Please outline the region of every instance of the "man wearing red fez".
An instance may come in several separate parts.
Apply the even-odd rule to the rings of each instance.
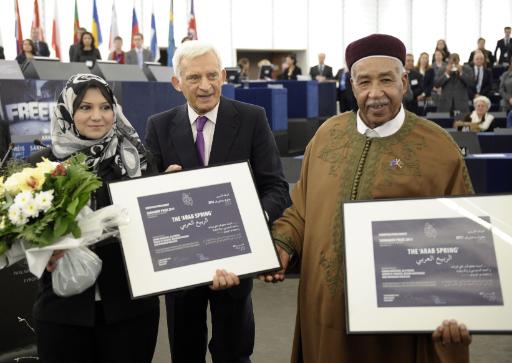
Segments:
[[[297,321],[291,362],[311,363],[350,363],[355,362],[374,363],[422,363],[469,362],[469,345],[471,338],[465,326],[453,320],[445,321],[431,334],[373,335],[346,335],[343,250],[342,202],[355,200],[473,194],[473,190],[464,161],[457,146],[447,133],[435,124],[404,110],[402,99],[408,88],[407,74],[403,69],[406,53],[404,44],[398,39],[388,35],[374,34],[351,43],[346,50],[345,60],[351,72],[353,90],[359,107],[359,112],[345,112],[326,121],[319,129],[307,147],[299,180],[292,192],[293,205],[273,224],[272,232],[283,266],[287,266],[292,255],[296,255],[300,263],[300,278]],[[284,271],[262,277],[267,281],[278,281],[284,279]]]

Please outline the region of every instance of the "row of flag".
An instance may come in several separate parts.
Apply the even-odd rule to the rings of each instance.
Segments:
[[[55,1],[54,14],[52,24],[52,47],[55,51],[56,58],[61,58],[60,35],[58,21],[58,10],[57,1]],[[175,50],[174,31],[173,0],[171,0],[169,14],[169,38],[167,54],[168,54],[167,61],[168,66],[172,66],[172,58]],[[95,46],[98,47],[103,42],[96,3],[96,0],[93,0],[93,13],[91,30],[96,42]],[[20,14],[18,4],[18,0],[15,0],[15,34],[17,50],[18,55],[22,50],[23,39]],[[194,8],[194,1],[191,0],[191,4],[188,22],[187,38],[191,39],[197,39],[197,32]],[[113,41],[115,37],[119,35],[117,16],[115,8],[115,2],[113,1],[112,8],[111,23],[109,43],[109,49],[113,49]],[[31,31],[34,29],[40,29],[39,36],[39,41],[44,41],[44,32],[41,25],[38,0],[34,0],[34,16],[31,27]],[[150,48],[154,58],[156,59],[158,51],[154,10],[152,8],[151,23],[151,29]],[[74,9],[74,43],[78,43],[80,39],[78,37],[78,30],[80,27],[77,0],[75,0]],[[132,15],[131,49],[135,47],[133,40],[134,35],[139,32],[137,16],[134,3]]]

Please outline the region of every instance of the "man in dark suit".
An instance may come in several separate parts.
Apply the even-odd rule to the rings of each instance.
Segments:
[[[405,69],[408,76],[408,81],[411,93],[404,99],[404,103],[405,109],[419,115],[418,104],[418,97],[424,92],[423,83],[423,76],[419,72],[414,69],[414,56],[411,54],[406,54]]]
[[[42,41],[40,37],[40,29],[38,28],[32,28],[31,31],[31,38],[34,43],[34,55],[36,56],[49,57],[50,53],[49,48],[46,42]]]
[[[311,77],[311,79],[321,81],[334,79],[333,74],[332,67],[329,66],[324,64],[326,56],[325,53],[319,53],[318,56],[319,64],[310,68],[310,72],[309,73]]]
[[[485,48],[485,44],[486,40],[483,38],[479,38],[477,44],[477,49],[471,52],[469,58],[468,63],[472,64],[475,53],[475,52],[480,51],[484,54],[485,60],[485,67],[489,68],[493,68],[492,67],[495,61],[494,57],[491,51],[486,49]]]
[[[125,58],[125,64],[132,64],[137,65],[142,69],[144,62],[151,62],[154,60],[151,52],[149,49],[143,48],[143,43],[144,39],[142,33],[137,33],[133,36],[133,40],[135,47],[126,53]]]
[[[496,48],[494,54],[495,60],[498,59],[498,64],[503,64],[505,63],[510,64],[512,55],[512,46],[511,31],[511,27],[508,26],[504,28],[505,37],[497,42]],[[500,50],[500,54],[499,58],[497,58],[497,51]]]
[[[340,68],[337,72],[335,78],[337,81],[337,99],[339,103],[339,109],[340,113],[353,110],[356,113],[358,109],[357,103],[354,96],[350,79],[351,79],[350,73],[347,68]]]
[[[471,100],[480,95],[490,98],[492,94],[492,74],[491,70],[485,67],[485,55],[481,51],[477,50],[474,55],[472,68],[474,76],[474,83],[469,90],[469,96]]]
[[[174,171],[249,159],[261,203],[270,223],[279,217],[289,203],[288,184],[284,177],[277,148],[263,109],[259,107],[221,97],[221,87],[226,77],[217,51],[209,44],[194,40],[183,43],[177,50],[173,59],[175,74],[172,79],[173,86],[184,94],[187,103],[151,117],[148,121],[146,135],[146,145],[154,156],[160,171]],[[240,285],[221,291],[213,291],[207,287],[200,287],[177,293],[166,295],[166,301],[169,337],[173,363],[188,363],[205,362],[207,339],[206,310],[209,302],[212,316],[212,338],[208,346],[214,362],[248,363],[254,347],[254,321],[251,296],[252,278],[240,280]]]

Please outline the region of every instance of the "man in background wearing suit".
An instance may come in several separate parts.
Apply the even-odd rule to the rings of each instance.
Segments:
[[[474,55],[472,68],[474,76],[474,82],[472,87],[470,88],[469,93],[470,101],[476,97],[481,95],[490,98],[492,95],[492,73],[490,69],[485,67],[485,55],[481,51],[477,50]]]
[[[50,53],[49,48],[46,42],[40,40],[40,29],[38,28],[32,28],[31,31],[31,38],[34,43],[34,55],[36,56],[49,57]]]
[[[472,51],[469,58],[468,63],[472,64],[475,53],[475,52],[480,51],[484,54],[485,60],[485,66],[488,68],[492,68],[493,65],[495,61],[493,54],[490,50],[485,49],[485,45],[486,41],[484,38],[479,38],[477,42],[477,49]]]
[[[494,58],[498,60],[498,64],[510,64],[510,60],[512,56],[512,45],[511,32],[511,28],[512,27],[508,26],[504,28],[505,37],[497,42],[496,48],[494,54]],[[500,55],[497,59],[497,51],[500,50]]]
[[[423,76],[414,67],[414,58],[413,54],[406,54],[405,67],[406,72],[408,76],[410,91],[409,97],[404,97],[404,103],[405,109],[419,115],[418,102],[418,97],[422,94],[424,90],[423,85]]]
[[[136,33],[133,38],[134,45],[136,46],[126,53],[126,57],[125,64],[132,64],[137,65],[142,69],[144,62],[151,62],[154,60],[151,51],[148,49],[143,48],[143,43],[144,39],[142,33]]]
[[[160,171],[176,171],[249,159],[262,206],[271,224],[290,203],[287,183],[283,174],[279,154],[264,111],[261,107],[255,106],[221,97],[221,88],[226,76],[218,52],[209,44],[195,40],[184,42],[177,50],[173,58],[175,74],[172,79],[173,86],[185,96],[187,103],[149,118],[146,133],[146,145],[154,156]],[[206,310],[209,302],[212,318],[212,338],[208,346],[214,362],[225,363],[248,363],[253,350],[255,333],[251,294],[252,278],[241,279],[239,285],[223,291],[213,291],[207,287],[198,287],[185,291],[166,295],[166,302],[169,338],[173,363],[204,363],[207,345],[207,317]]]
[[[310,72],[309,73],[311,77],[311,79],[319,81],[330,80],[334,78],[333,76],[332,67],[329,66],[324,64],[326,55],[324,54],[326,53],[319,53],[318,56],[319,64],[310,68]]]

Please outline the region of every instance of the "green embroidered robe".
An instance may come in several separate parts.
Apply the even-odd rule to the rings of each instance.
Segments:
[[[468,362],[468,347],[458,346],[455,352],[448,351],[440,344],[433,344],[430,335],[346,335],[342,226],[341,206],[343,201],[357,199],[361,200],[404,197],[419,197],[472,194],[473,190],[464,161],[458,148],[447,132],[432,122],[422,119],[407,111],[404,123],[398,132],[388,137],[370,139],[356,131],[356,114],[349,112],[334,117],[325,122],[308,145],[304,157],[300,178],[292,192],[293,205],[274,223],[272,231],[274,239],[289,246],[298,254],[300,261],[300,276],[297,317],[292,362],[318,363],[331,362],[341,363],[364,362],[422,363],[431,362]],[[451,358],[452,354],[456,355],[456,361]]]

